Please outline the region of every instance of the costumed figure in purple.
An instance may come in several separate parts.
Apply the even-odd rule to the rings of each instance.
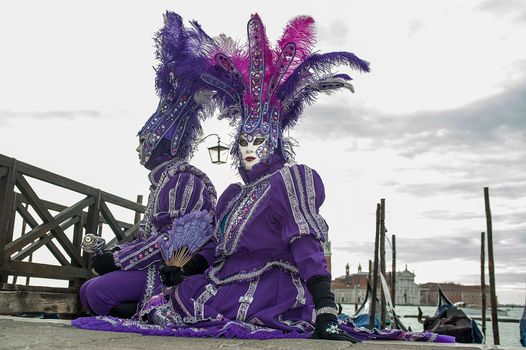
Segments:
[[[361,72],[369,72],[369,64],[349,52],[312,53],[315,40],[313,18],[301,15],[290,21],[275,48],[271,49],[260,17],[254,14],[247,25],[248,42],[246,47],[238,47],[224,38],[217,39],[218,47],[212,58],[214,63],[200,77],[216,91],[214,98],[225,116],[237,125],[236,141],[231,153],[237,163],[243,183],[231,184],[220,197],[217,204],[215,237],[218,243],[213,264],[201,275],[193,275],[155,295],[142,307],[134,320],[125,320],[108,317],[76,319],[73,324],[81,328],[133,332],[144,334],[201,337],[232,337],[258,339],[281,338],[316,338],[356,342],[365,339],[437,340],[437,334],[371,330],[355,328],[350,321],[338,322],[334,296],[330,289],[331,277],[327,269],[322,243],[327,239],[328,227],[319,210],[325,199],[324,187],[319,174],[308,166],[294,163],[291,143],[283,135],[296,124],[307,104],[313,103],[318,93],[328,93],[344,88],[353,91],[350,75],[333,73],[334,66],[347,66]]]
[[[159,236],[170,231],[175,221],[200,212],[200,218],[212,226],[216,200],[216,190],[204,173],[188,163],[196,146],[197,140],[202,134],[201,119],[212,114],[208,110],[211,90],[200,78],[200,74],[211,62],[205,54],[207,45],[212,42],[194,21],[189,29],[183,26],[181,18],[173,13],[166,13],[164,26],[156,35],[157,58],[160,62],[156,69],[156,86],[160,101],[157,109],[139,132],[140,144],[137,149],[141,164],[151,171],[149,177],[151,184],[146,210],[134,241],[121,244],[92,258],[92,266],[99,275],[83,284],[80,290],[80,299],[84,307],[95,315],[110,315],[126,318],[136,314],[137,305],[152,297],[152,285],[161,285],[159,279],[177,272],[179,280],[184,275],[201,273],[213,262],[215,243],[209,242],[182,268],[164,265],[160,250]]]

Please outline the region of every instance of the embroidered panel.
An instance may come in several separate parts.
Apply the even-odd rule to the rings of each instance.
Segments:
[[[309,206],[307,203],[305,186],[303,186],[303,182],[300,175],[298,166],[292,166],[292,172],[294,175],[296,181],[299,197],[299,202],[301,209],[302,214],[307,221],[309,225],[315,232],[318,239],[322,236],[321,232],[318,226],[309,210]]]
[[[301,235],[309,234],[309,228],[307,223],[303,215],[300,210],[298,201],[298,197],[296,193],[291,173],[289,167],[284,167],[280,172],[285,184],[286,189],[294,220],[298,227],[300,236]]]
[[[297,290],[297,293],[295,303],[292,308],[297,308],[302,306],[306,304],[305,291],[300,278],[297,276],[290,276],[292,277],[292,281],[295,286]]]
[[[207,284],[204,290],[198,298],[194,300],[194,319],[185,318],[185,322],[195,323],[196,322],[204,319],[204,305],[211,297],[215,296],[218,290],[213,284]]]
[[[241,321],[245,321],[250,305],[253,301],[255,292],[258,284],[259,282],[259,277],[258,279],[251,281],[249,284],[247,291],[244,296],[240,297],[239,300],[240,305],[237,314],[236,320]]]
[[[270,189],[270,181],[267,176],[253,184],[244,187],[232,203],[228,211],[225,211],[228,215],[221,242],[216,250],[222,255],[230,255],[234,253],[243,234],[247,224],[269,191]],[[218,222],[222,222],[223,218]]]
[[[186,212],[189,201],[194,189],[194,186],[195,178],[192,176],[184,190],[180,209],[180,213],[184,214]]]
[[[323,241],[327,241],[328,227],[326,222],[321,215],[317,212],[315,202],[316,195],[315,190],[312,169],[305,167],[305,173],[307,193],[309,210],[311,214],[314,218],[321,232],[321,236],[323,239]]]

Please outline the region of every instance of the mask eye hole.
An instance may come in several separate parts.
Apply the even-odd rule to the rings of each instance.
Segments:
[[[248,145],[248,141],[244,139],[240,139],[239,141],[239,145],[243,147],[249,146]]]
[[[266,139],[266,138],[259,137],[254,140],[254,145],[259,145],[263,143]]]

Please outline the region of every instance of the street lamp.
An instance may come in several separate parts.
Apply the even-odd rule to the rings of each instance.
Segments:
[[[216,136],[217,138],[217,145],[212,146],[208,148],[209,153],[211,161],[214,164],[222,164],[226,163],[227,158],[229,149],[226,145],[221,143],[220,138],[218,134],[210,134],[206,136],[200,141],[202,142],[207,138],[211,136]]]

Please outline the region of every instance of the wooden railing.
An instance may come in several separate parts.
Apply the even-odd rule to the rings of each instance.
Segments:
[[[132,240],[138,228],[141,213],[146,209],[142,204],[125,199],[31,165],[0,154],[0,290],[20,290],[21,286],[13,287],[13,282],[9,283],[9,276],[21,276],[65,280],[69,280],[69,287],[63,289],[76,292],[84,280],[91,278],[91,268],[89,259],[81,250],[80,244],[83,236],[87,233],[101,234],[102,225],[108,226],[112,234],[107,246],[120,242]],[[61,189],[81,194],[81,199],[72,205],[67,206],[40,198],[37,193],[38,187],[30,185],[31,179],[36,179]],[[134,222],[130,223],[117,220],[108,206],[108,202],[117,207],[119,211],[128,210],[134,213]],[[47,248],[58,263],[56,265],[44,262],[36,262],[31,258],[36,251]],[[15,233],[15,222],[31,229],[26,232]],[[143,199],[140,195],[138,201]]]

